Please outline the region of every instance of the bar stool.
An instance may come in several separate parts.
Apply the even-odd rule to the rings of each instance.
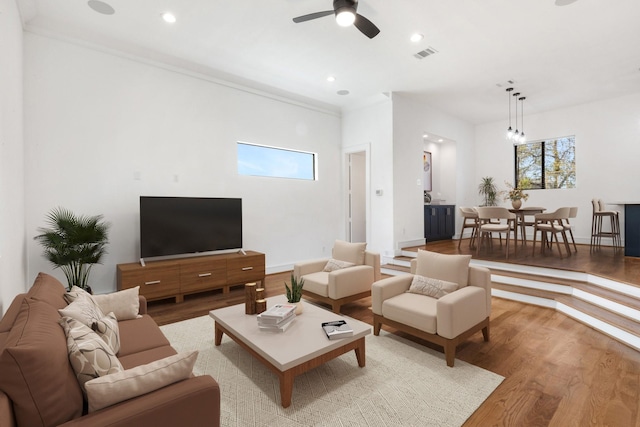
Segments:
[[[462,218],[463,218],[459,241],[458,244],[458,249],[459,249],[464,231],[467,227],[472,229],[469,245],[469,247],[473,247],[474,242],[477,236],[478,224],[478,215],[477,211],[473,208],[463,207],[459,208]]]
[[[592,249],[601,247],[601,241],[602,237],[608,238],[612,238],[612,243],[615,249],[621,248],[621,240],[619,220],[619,213],[616,211],[606,211],[604,202],[600,199],[592,199],[592,206],[593,210],[592,219],[592,226],[590,248]],[[609,218],[610,222],[610,231],[603,231],[603,218]]]

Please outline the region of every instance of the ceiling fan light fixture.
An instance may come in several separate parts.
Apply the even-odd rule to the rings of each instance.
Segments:
[[[345,8],[347,7],[336,10],[336,20],[337,24],[343,27],[347,27],[352,25],[355,21],[356,16],[354,12],[351,8]]]

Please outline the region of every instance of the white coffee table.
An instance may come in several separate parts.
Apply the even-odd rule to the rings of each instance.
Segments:
[[[352,318],[336,314],[303,300],[304,306],[303,313],[295,318],[292,325],[284,332],[273,332],[261,331],[258,327],[256,315],[247,315],[243,304],[212,310],[209,314],[215,321],[215,345],[220,346],[223,334],[227,335],[270,369],[279,377],[282,406],[286,408],[291,405],[294,377],[350,351],[354,349],[359,368],[365,366],[365,336],[371,333],[370,325]],[[353,336],[329,341],[321,327],[322,322],[345,319],[353,330]],[[267,308],[279,303],[286,303],[286,299],[283,295],[267,298]]]

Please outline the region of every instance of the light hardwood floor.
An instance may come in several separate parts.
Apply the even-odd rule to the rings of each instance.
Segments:
[[[485,344],[480,332],[458,347],[456,358],[504,376],[505,380],[469,419],[464,426],[640,426],[640,353],[554,310],[493,297],[491,321],[491,341]],[[595,254],[590,253],[588,246],[579,247],[579,255],[565,263],[559,263],[556,257],[531,257],[529,251],[520,251],[520,258],[510,255],[510,262],[545,265],[549,267],[578,269],[635,283],[640,279],[640,260],[626,258],[607,249]],[[178,304],[168,301],[149,302],[149,312],[160,325],[207,314],[210,309],[244,302],[244,294],[241,285],[225,296],[220,292],[211,292],[185,297],[185,302]],[[371,300],[367,298],[343,307],[342,313],[368,323],[372,323]],[[284,293],[284,281],[289,279],[290,272],[266,276],[266,295],[271,296]],[[463,253],[470,251],[464,241],[459,252],[456,241],[428,243],[427,249],[445,253]],[[487,254],[480,257],[502,259],[503,255]],[[422,343],[440,351],[439,347],[426,343]],[[405,338],[413,338],[396,331]]]

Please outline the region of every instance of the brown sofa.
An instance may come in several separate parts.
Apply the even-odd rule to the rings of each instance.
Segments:
[[[69,361],[65,333],[57,321],[61,318],[57,310],[66,306],[64,286],[54,277],[40,273],[29,291],[16,297],[0,322],[0,426],[110,426],[220,426],[220,392],[218,383],[210,376],[194,376],[140,396],[88,413],[78,381]],[[140,318],[118,322],[120,334],[120,349],[117,356],[124,368],[128,369],[177,354],[152,318],[146,314],[146,300],[140,295]]]

